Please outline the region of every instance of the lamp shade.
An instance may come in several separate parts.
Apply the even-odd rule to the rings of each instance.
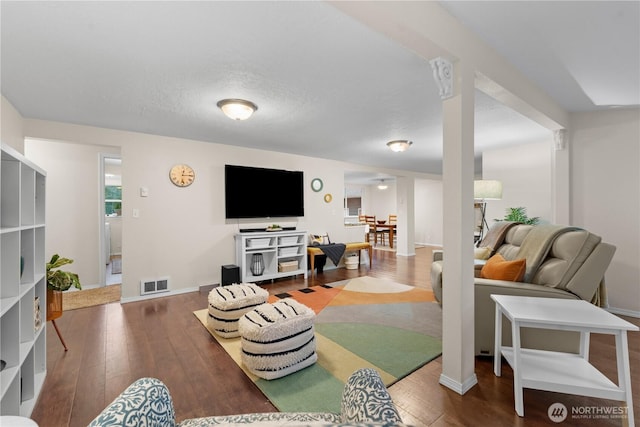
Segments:
[[[494,200],[498,200],[502,198],[502,185],[501,181],[493,180],[474,180],[474,199]]]
[[[249,101],[240,99],[225,99],[218,102],[217,105],[223,112],[226,116],[234,120],[246,120],[257,110],[257,106],[253,103]]]

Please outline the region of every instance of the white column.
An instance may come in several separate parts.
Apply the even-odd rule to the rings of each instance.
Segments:
[[[454,66],[451,93],[449,97],[443,97],[443,133],[444,149],[443,166],[443,206],[444,216],[443,247],[444,251],[443,278],[443,346],[441,384],[463,395],[478,382],[474,370],[475,357],[474,352],[474,291],[473,258],[474,203],[473,196],[474,160],[474,71],[465,61],[457,61]]]
[[[397,177],[396,182],[396,200],[398,220],[397,231],[396,256],[415,256],[415,179],[412,177]]]

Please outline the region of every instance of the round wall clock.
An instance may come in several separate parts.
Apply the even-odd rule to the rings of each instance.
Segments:
[[[170,179],[173,184],[179,187],[186,187],[192,184],[195,179],[195,173],[193,169],[189,166],[185,164],[179,164],[172,167],[169,174]]]

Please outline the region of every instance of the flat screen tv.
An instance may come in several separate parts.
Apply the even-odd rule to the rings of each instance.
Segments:
[[[225,165],[225,214],[227,219],[248,218],[304,217],[304,190],[303,185],[304,179],[302,171],[291,171],[263,168],[232,165]]]

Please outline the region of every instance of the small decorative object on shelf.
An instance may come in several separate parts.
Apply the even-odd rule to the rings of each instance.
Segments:
[[[40,329],[42,322],[40,304],[40,297],[36,296],[34,302],[34,330],[37,331]]]
[[[4,370],[5,366],[6,366],[6,362],[4,360],[0,360],[0,371]]]
[[[272,224],[268,226],[267,225],[266,231],[281,231],[282,229],[282,227],[280,225],[276,224]]]
[[[21,279],[24,271],[24,257],[22,256],[20,256],[20,275]]]
[[[258,276],[262,275],[265,269],[264,259],[262,253],[257,253],[252,255],[252,259],[251,266],[250,268],[252,273],[254,276]]]

